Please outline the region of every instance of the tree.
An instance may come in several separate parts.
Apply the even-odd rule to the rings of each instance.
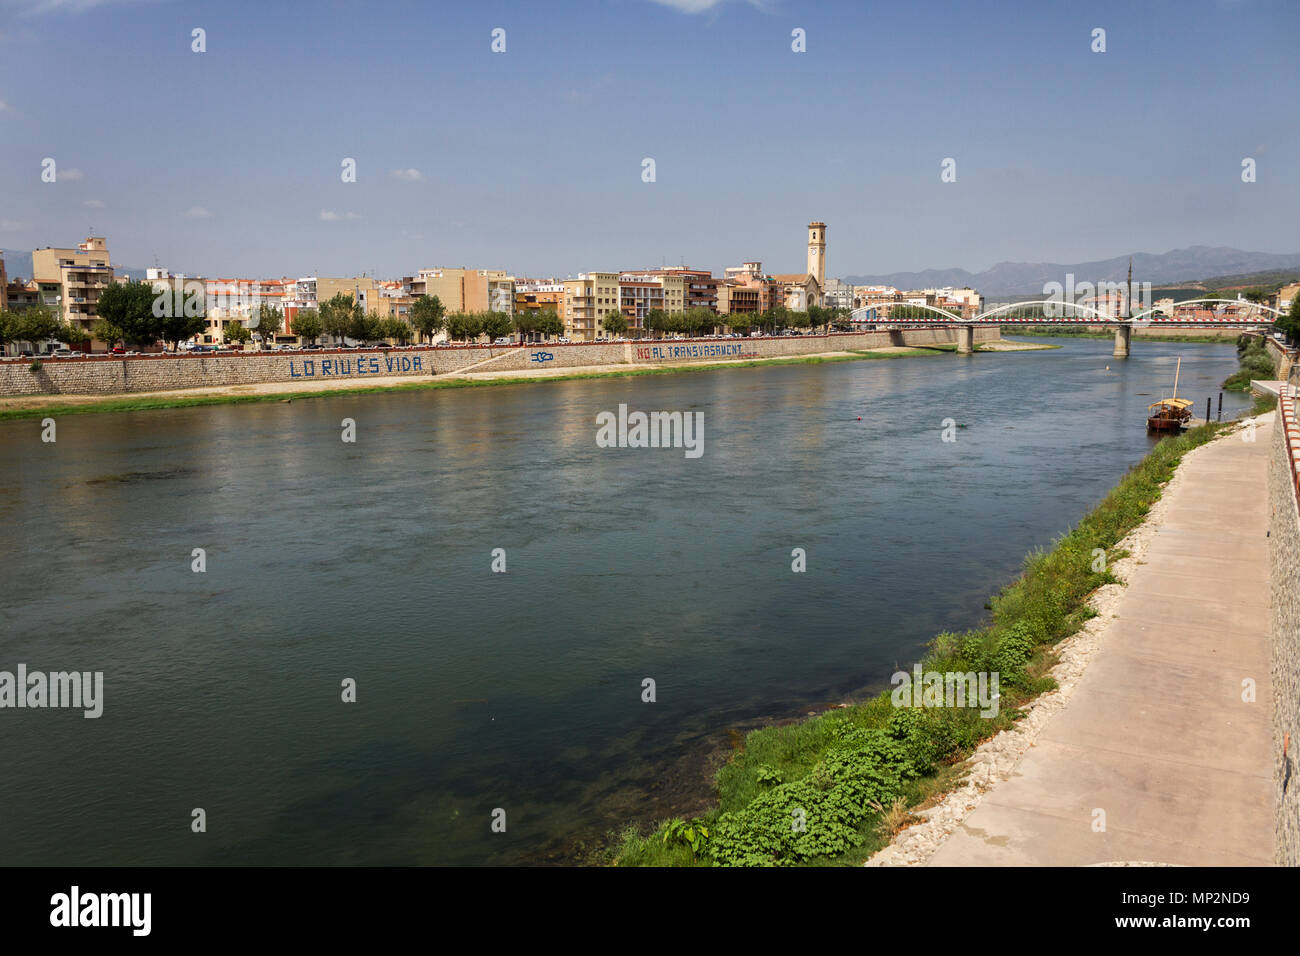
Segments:
[[[447,317],[446,326],[448,333],[453,339],[466,341],[477,339],[483,330],[481,315],[473,313],[465,313],[461,312],[452,314]]]
[[[520,341],[525,341],[530,336],[538,331],[538,313],[532,310],[523,309],[515,313],[513,320],[513,327],[520,336]]]
[[[358,305],[353,311],[352,318],[346,333],[348,337],[360,342],[368,342],[383,337],[382,324],[383,320],[375,311],[365,312]]]
[[[381,320],[380,326],[382,337],[395,340],[400,344],[406,345],[414,338],[415,332],[409,323],[397,317],[389,317]]]
[[[543,309],[536,314],[536,331],[547,337],[557,337],[564,334],[564,324],[554,309]]]
[[[1289,312],[1284,316],[1279,317],[1275,323],[1275,328],[1285,334],[1289,344],[1295,344],[1300,341],[1300,295],[1296,295],[1292,300]]]
[[[430,339],[446,326],[446,311],[438,296],[420,295],[413,303],[410,310],[411,325],[419,332],[422,342],[425,337]]]
[[[320,314],[316,309],[303,309],[295,314],[291,324],[292,334],[308,340],[309,344],[314,344],[324,330]]]
[[[253,334],[246,328],[241,321],[236,320],[229,323],[224,332],[224,337],[226,342],[235,342],[241,345],[251,340]]]
[[[658,309],[653,309],[648,311],[645,317],[644,324],[647,331],[654,333],[658,336],[663,334],[668,330],[669,322],[668,323],[669,316],[664,310]]]
[[[121,331],[123,340],[142,346],[151,346],[163,337],[163,322],[168,314],[177,310],[172,290],[156,291],[150,283],[130,281],[109,284],[100,294],[97,304],[97,315]],[[179,311],[185,312],[184,304]]]
[[[509,336],[513,329],[513,324],[509,315],[503,312],[486,312],[482,320],[482,329],[484,333],[494,340],[499,337]]]
[[[753,315],[749,313],[733,313],[727,317],[726,323],[730,329],[739,334],[747,335],[753,326]]]
[[[330,335],[340,343],[349,335],[352,328],[354,315],[361,311],[359,306],[347,293],[337,293],[319,307],[320,315],[324,332]]]
[[[93,337],[104,342],[111,348],[125,338],[123,330],[104,317],[99,317],[93,322],[91,330]]]
[[[808,308],[806,315],[807,320],[802,327],[810,327],[814,329],[829,327],[832,315],[832,310],[823,306],[813,305]]]
[[[14,315],[12,330],[13,340],[30,342],[35,345],[51,340],[70,343],[83,341],[86,334],[79,329],[74,330],[65,325],[60,318],[44,306],[34,306]]]
[[[203,332],[207,327],[206,315],[190,315],[185,311],[178,315],[168,316],[162,319],[160,336],[164,342],[171,343],[174,352],[178,348],[180,343],[189,339]]]
[[[603,327],[605,332],[612,336],[622,336],[627,332],[628,326],[627,320],[618,310],[611,310],[603,317]]]
[[[19,316],[14,312],[7,310],[0,310],[0,352],[7,352],[7,347],[10,343],[20,341],[16,336],[19,325]]]
[[[255,326],[261,338],[263,349],[275,343],[275,336],[281,332],[284,327],[282,310],[273,305],[264,303],[259,305],[257,312]]]

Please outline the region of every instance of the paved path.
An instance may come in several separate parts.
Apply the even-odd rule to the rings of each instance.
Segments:
[[[1187,479],[1170,488],[1166,516],[1152,540],[1144,562],[1133,571],[1105,638],[1064,709],[1050,719],[1012,777],[994,786],[930,859],[929,865],[1073,865],[1140,861],[1187,865],[1271,865],[1273,817],[1267,468],[1271,426],[1259,427],[1254,443],[1234,436],[1212,443],[1182,464]],[[1256,702],[1242,702],[1242,680],[1256,681]],[[1105,811],[1105,832],[1093,832],[1094,809]]]

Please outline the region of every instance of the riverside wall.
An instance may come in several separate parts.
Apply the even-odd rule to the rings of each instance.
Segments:
[[[1274,699],[1276,817],[1274,846],[1276,863],[1288,866],[1300,866],[1300,683],[1300,510],[1296,479],[1300,466],[1300,422],[1297,418],[1297,399],[1285,395],[1279,402],[1278,420],[1273,430],[1270,470],[1270,556],[1272,639],[1271,677]]]
[[[363,380],[373,378],[439,376],[468,370],[490,372],[554,369],[573,370],[612,365],[651,366],[790,357],[893,346],[953,345],[957,337],[954,329],[915,329],[911,330],[745,339],[646,340],[621,343],[544,344],[524,346],[474,346],[398,349],[358,349],[293,352],[179,355],[100,356],[0,363],[0,396],[67,394],[72,395],[121,394],[266,383],[297,384],[327,380]],[[983,343],[1001,338],[997,328],[976,328],[975,340]]]

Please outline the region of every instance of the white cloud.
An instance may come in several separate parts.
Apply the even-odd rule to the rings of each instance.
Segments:
[[[721,6],[730,0],[650,0],[660,5],[669,7],[686,14],[697,14],[707,12]],[[764,5],[762,0],[746,0],[750,5],[761,9]]]
[[[322,221],[328,222],[360,219],[359,215],[353,212],[339,213],[329,210],[322,210],[318,218]]]
[[[424,181],[424,176],[418,169],[412,168],[406,169],[397,169],[390,172],[390,178],[408,182],[419,182]]]
[[[84,177],[84,172],[77,168],[67,168],[65,169],[57,170],[57,178],[73,181],[81,181]]]
[[[92,199],[84,201],[84,205],[93,208],[104,208],[105,205],[104,201],[97,199]]]
[[[209,210],[201,206],[193,206],[185,214],[187,218],[196,219],[204,219],[211,218],[211,214]]]

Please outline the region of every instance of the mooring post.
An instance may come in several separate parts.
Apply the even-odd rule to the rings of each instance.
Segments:
[[[1217,420],[1221,422],[1222,417],[1223,393],[1224,392],[1220,391],[1218,397],[1218,403]]]
[[[1206,420],[1207,424],[1210,420],[1211,412],[1211,408],[1212,398],[1207,396],[1206,416]]]

